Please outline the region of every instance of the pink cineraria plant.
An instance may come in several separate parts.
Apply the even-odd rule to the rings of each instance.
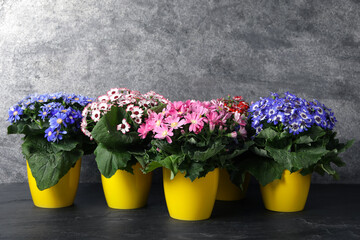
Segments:
[[[98,97],[96,102],[90,103],[85,107],[82,113],[83,117],[83,120],[81,124],[81,129],[84,134],[92,139],[93,139],[91,132],[94,127],[101,117],[105,115],[114,106],[124,109],[129,115],[131,119],[123,119],[122,122],[117,125],[117,130],[125,134],[130,131],[137,131],[140,125],[151,111],[150,109],[160,105],[161,104],[167,104],[168,100],[162,96],[152,91],[142,95],[140,92],[131,90],[124,88],[112,88],[104,95]]]
[[[160,113],[151,112],[148,117],[138,129],[139,136],[144,139],[150,135],[153,139],[152,144],[153,148],[146,154],[150,157],[148,166],[145,168],[145,172],[149,172],[160,166],[170,168],[173,177],[179,171],[187,173],[184,175],[192,180],[204,176],[215,168],[221,166],[227,158],[233,158],[245,151],[247,148],[245,141],[247,133],[245,127],[247,120],[246,113],[233,112],[228,110],[222,99],[210,101],[201,101],[189,100],[185,101],[169,102],[166,108]]]
[[[125,88],[112,88],[104,95],[98,97],[96,102],[87,105],[82,112],[83,118],[81,125],[82,132],[91,139],[94,139],[97,144],[95,152],[97,164],[100,171],[105,177],[109,178],[119,169],[132,172],[132,167],[149,146],[151,139],[145,139],[145,137],[139,137],[138,132],[147,131],[139,126],[146,120],[149,114],[152,116],[163,109],[169,101],[162,96],[152,91],[145,94],[136,91],[132,91]],[[160,128],[157,132],[159,138],[169,139],[172,135],[171,131],[160,131]]]
[[[141,125],[138,131],[140,133],[140,137],[145,138],[149,132],[153,132],[155,139],[165,139],[163,137],[158,134],[159,129],[167,129],[170,133],[174,130],[183,130],[188,133],[193,133],[197,135],[202,133],[206,130],[210,132],[214,132],[215,128],[222,133],[231,133],[227,136],[234,136],[234,133],[228,131],[232,129],[239,135],[245,138],[246,134],[245,126],[246,124],[247,118],[244,114],[228,112],[226,109],[221,107],[224,104],[219,100],[214,100],[210,102],[205,102],[190,100],[185,101],[187,102],[171,102],[168,104],[166,109],[159,113],[150,113],[144,124]],[[170,144],[171,140],[170,137],[166,139]]]

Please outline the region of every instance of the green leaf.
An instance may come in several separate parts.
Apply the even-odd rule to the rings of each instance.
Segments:
[[[33,135],[37,135],[39,134],[44,135],[44,128],[46,127],[41,128],[37,123],[33,122],[28,123],[26,122],[17,122],[19,123],[15,123],[9,126],[8,127],[8,134],[18,134]],[[45,124],[47,129],[47,125],[49,124]]]
[[[38,189],[43,190],[49,188],[55,185],[75,164],[78,159],[83,156],[83,151],[77,148],[77,142],[69,141],[64,139],[62,144],[51,143],[41,136],[37,135],[36,136],[26,136],[22,145],[22,150],[25,157],[28,161],[31,171],[37,183]],[[61,147],[57,146],[61,144]]]
[[[135,162],[131,161],[131,154],[128,152],[124,150],[120,149],[115,150],[113,149],[108,149],[104,144],[100,143],[97,147],[94,153],[95,153],[96,157],[95,159],[97,163],[98,168],[102,175],[103,175],[107,178],[109,178],[113,175],[114,175],[117,170],[122,169],[120,170],[125,170],[132,173],[132,167],[131,167]]]
[[[317,163],[322,157],[329,152],[325,147],[321,147],[304,149],[296,152],[290,152],[286,149],[277,149],[268,146],[264,148],[269,152],[270,155],[275,161],[286,169],[291,170],[299,170],[310,166]]]
[[[101,143],[107,147],[117,149],[115,148],[124,147],[132,144],[135,142],[140,142],[140,138],[136,132],[129,132],[125,134],[116,130],[116,126],[121,123],[123,115],[122,115],[121,111],[117,110],[119,108],[114,108],[106,114],[98,121],[91,133],[94,138],[96,142]],[[113,109],[115,110],[112,113]]]
[[[264,158],[259,157],[252,159],[248,159],[244,161],[243,160],[242,167],[243,169],[247,169],[248,172],[255,177],[262,186],[264,186],[273,181],[277,179],[281,179],[282,174],[285,169],[279,164],[272,160],[268,158]]]
[[[171,155],[164,158],[158,158],[155,160],[150,162],[146,168],[145,169],[145,173],[150,172],[160,167],[164,167],[170,170],[171,172],[171,179],[175,178],[174,177],[178,172],[178,167],[185,159],[185,155]]]
[[[178,147],[178,144],[174,142],[171,144],[170,145],[167,141],[157,140],[152,140],[151,144],[157,148],[158,148],[162,151],[166,152],[167,154],[172,155],[180,154],[181,153],[181,149],[182,148]]]
[[[314,141],[311,137],[307,135],[304,135],[298,138],[293,142],[296,144],[308,144],[314,142]]]
[[[264,149],[256,147],[253,147],[252,150],[255,154],[261,157],[269,157],[268,152]]]
[[[192,162],[188,168],[187,167],[185,177],[191,178],[189,179],[192,181],[193,181],[200,176],[203,171],[204,171],[203,164],[194,162]]]
[[[160,103],[160,104],[154,107],[150,108],[151,111],[158,113],[162,111],[167,105],[162,103]]]
[[[184,145],[182,148],[182,150],[184,154],[189,156],[192,160],[192,161],[199,162],[204,162],[218,154],[219,152],[225,148],[225,145],[222,144],[221,141],[217,141],[209,147],[205,148],[206,149],[202,151],[195,147],[193,147],[190,145]]]
[[[274,137],[279,136],[278,132],[277,132],[271,128],[267,128],[263,130],[255,137],[258,138],[269,139],[273,139]]]
[[[315,126],[311,127],[307,132],[303,133],[309,136],[309,137],[313,139],[314,142],[318,140],[319,138],[323,137],[326,133],[326,131],[322,128],[318,126]]]

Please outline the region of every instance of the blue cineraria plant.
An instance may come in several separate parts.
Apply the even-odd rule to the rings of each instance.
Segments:
[[[337,121],[332,111],[317,100],[311,101],[307,101],[287,92],[284,97],[280,97],[278,94],[274,93],[269,97],[261,99],[250,106],[250,111],[251,126],[253,130],[253,139],[255,143],[252,147],[252,150],[257,156],[244,161],[244,167],[264,186],[276,179],[280,179],[283,171],[287,169],[291,172],[300,171],[301,175],[306,175],[315,171],[322,175],[327,173],[338,179],[336,171],[332,168],[331,162],[338,166],[344,166],[345,164],[338,155],[352,145],[353,141],[350,141],[345,144],[339,143],[339,140],[335,138],[337,134],[333,130]]]
[[[80,128],[82,117],[82,111],[85,106],[93,101],[91,98],[73,94],[53,93],[55,94],[31,95],[25,98],[9,109],[9,116],[8,120],[11,124],[8,128],[8,134],[24,134],[22,149],[24,155],[28,162],[33,175],[36,180],[38,188],[42,190],[49,188],[54,185],[74,166],[78,159],[84,155],[92,152],[94,148],[93,144],[81,133]]]

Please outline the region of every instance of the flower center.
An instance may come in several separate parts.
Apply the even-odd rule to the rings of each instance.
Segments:
[[[45,116],[46,114],[47,116],[47,112],[46,112],[41,113]]]
[[[166,129],[164,132],[163,130],[162,136],[164,136],[164,137],[168,135],[168,131]]]
[[[191,120],[192,125],[193,124],[196,124],[198,122],[195,120]]]
[[[78,101],[80,99],[76,97],[74,100]]]
[[[52,134],[52,132],[50,130],[48,133],[48,136],[51,136]]]
[[[14,116],[18,115],[18,111],[14,111],[13,114]]]
[[[64,121],[60,118],[59,119],[58,118],[56,122],[59,124],[60,124]]]
[[[161,122],[162,121],[158,120],[156,122],[156,126],[160,126]]]
[[[66,113],[68,111],[64,110],[61,110],[61,112]]]
[[[38,102],[43,102],[43,100],[38,100]]]
[[[178,126],[178,122],[173,122],[172,124],[171,122],[171,127],[175,127]]]

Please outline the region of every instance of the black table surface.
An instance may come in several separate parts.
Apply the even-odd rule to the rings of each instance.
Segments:
[[[153,183],[147,207],[134,210],[115,210],[107,207],[100,183],[80,183],[74,206],[60,209],[46,209],[38,208],[33,205],[27,183],[20,184],[0,184],[0,239],[157,239],[298,239],[360,239],[360,185],[322,185],[312,184],[306,206],[303,212],[289,213],[282,213],[272,212],[264,209],[258,186],[250,184],[247,199],[235,202],[216,201],[211,219],[202,221],[181,221],[170,218],[168,214],[161,183]]]

